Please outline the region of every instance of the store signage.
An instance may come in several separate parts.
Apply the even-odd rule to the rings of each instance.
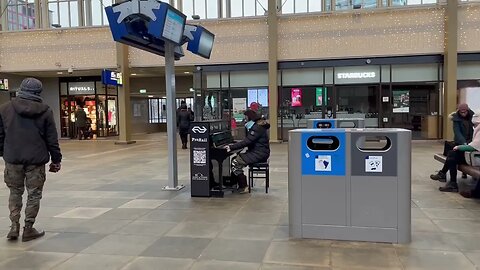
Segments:
[[[195,126],[192,128],[192,132],[195,133],[200,133],[202,134],[206,132],[207,130],[207,128],[205,127]]]
[[[122,85],[123,83],[122,73],[109,70],[106,70],[106,69],[102,71],[102,83],[106,85],[111,85],[115,86]]]
[[[88,86],[69,86],[69,93],[72,95],[86,95],[95,94],[95,90],[94,87]]]
[[[0,79],[0,90],[8,90],[9,88],[8,79]]]
[[[347,72],[343,73],[337,73],[337,78],[340,79],[358,79],[375,78],[376,76],[376,72]]]

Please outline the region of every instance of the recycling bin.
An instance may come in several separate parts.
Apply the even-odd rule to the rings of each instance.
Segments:
[[[297,129],[289,132],[289,168],[288,172],[289,184],[289,213],[290,235],[295,238],[310,238],[342,240],[397,243],[409,243],[411,238],[411,131],[402,129]]]

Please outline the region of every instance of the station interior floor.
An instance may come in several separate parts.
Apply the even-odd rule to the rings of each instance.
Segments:
[[[160,189],[167,184],[167,154],[165,133],[137,137],[137,144],[119,146],[108,140],[86,141],[62,140],[61,145],[64,156],[61,173],[48,175],[36,227],[46,230],[46,237],[29,242],[9,242],[4,237],[9,229],[8,208],[8,191],[4,184],[0,188],[0,269],[93,269],[143,269],[245,270],[264,269],[273,270],[344,269],[410,269],[461,270],[480,269],[480,201],[462,198],[459,194],[442,193],[437,190],[441,183],[429,180],[428,175],[441,165],[433,159],[433,154],[442,150],[440,142],[413,142],[412,188],[412,242],[406,245],[288,238],[287,143],[272,145],[270,193],[265,194],[264,183],[258,181],[252,194],[230,194],[224,198],[191,198],[189,186],[189,151],[178,150],[179,182],[188,186],[179,192],[167,192]]]

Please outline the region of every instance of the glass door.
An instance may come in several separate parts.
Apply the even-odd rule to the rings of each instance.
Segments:
[[[379,85],[342,85],[335,87],[335,97],[336,103],[333,107],[335,118],[365,118],[365,127],[372,128],[379,127],[380,107],[380,102]]]

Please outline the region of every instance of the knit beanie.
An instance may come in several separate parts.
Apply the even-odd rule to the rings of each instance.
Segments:
[[[20,86],[20,91],[21,91],[36,95],[40,95],[43,89],[43,87],[42,83],[38,79],[32,78],[27,78],[23,80]]]

